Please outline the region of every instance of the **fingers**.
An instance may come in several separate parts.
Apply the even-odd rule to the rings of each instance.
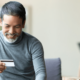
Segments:
[[[2,73],[6,68],[5,63],[4,63],[0,61],[0,73]]]
[[[5,63],[4,63],[0,61],[0,66],[5,66]]]
[[[0,71],[1,74],[3,71]]]
[[[6,70],[6,65],[5,68]]]

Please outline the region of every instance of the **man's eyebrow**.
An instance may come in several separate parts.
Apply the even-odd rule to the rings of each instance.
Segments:
[[[14,25],[17,26],[21,26],[21,24],[16,24],[18,25]],[[10,25],[5,23],[5,25],[10,26]]]
[[[9,26],[9,24],[5,24],[7,23],[4,24]]]
[[[18,25],[14,25],[17,26],[21,26],[21,24],[16,24]]]

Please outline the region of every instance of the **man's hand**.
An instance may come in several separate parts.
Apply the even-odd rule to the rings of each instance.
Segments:
[[[2,73],[6,68],[5,63],[4,63],[0,61],[0,73]]]

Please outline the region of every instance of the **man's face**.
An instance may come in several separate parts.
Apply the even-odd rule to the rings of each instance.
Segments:
[[[4,35],[7,39],[14,39],[15,40],[19,35],[20,37],[21,31],[22,33],[22,28],[24,28],[24,24],[22,23],[22,19],[20,17],[16,16],[8,15],[4,15],[3,17],[3,21],[1,22],[2,26],[2,31]]]

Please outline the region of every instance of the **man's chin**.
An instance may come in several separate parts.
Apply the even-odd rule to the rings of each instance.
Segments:
[[[17,36],[15,39],[11,37],[12,38],[6,38],[8,37],[4,36],[5,40],[10,43],[14,43],[18,38]]]

